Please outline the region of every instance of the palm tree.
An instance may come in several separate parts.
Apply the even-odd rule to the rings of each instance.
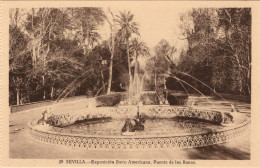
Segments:
[[[84,54],[88,54],[86,53],[93,49],[94,44],[98,42],[101,38],[100,34],[98,33],[98,29],[100,25],[103,25],[105,17],[105,15],[102,9],[100,8],[86,7],[82,7],[80,8],[68,8],[71,12],[72,19],[72,24],[71,28],[76,32],[75,36],[77,41],[79,41],[80,45],[84,48],[83,49]]]
[[[131,74],[131,69],[129,49],[129,40],[132,34],[135,34],[140,35],[138,29],[137,25],[138,26],[137,22],[135,22],[133,21],[134,15],[130,13],[130,11],[126,12],[123,12],[125,13],[120,12],[120,15],[116,15],[117,19],[116,17],[115,22],[119,24],[120,28],[118,32],[125,42],[126,43],[127,51],[128,62],[129,74],[129,91],[131,91],[131,85],[132,81]]]
[[[133,78],[134,76],[133,84],[136,85],[135,91],[137,92],[141,90],[140,89],[138,82],[140,81],[138,81],[139,77],[138,74],[140,73],[138,69],[139,69],[138,61],[138,57],[141,56],[145,56],[149,55],[149,49],[144,42],[140,41],[136,38],[134,38],[131,42],[130,48],[130,52],[134,55],[135,64],[134,69],[135,67],[134,71],[134,75]]]

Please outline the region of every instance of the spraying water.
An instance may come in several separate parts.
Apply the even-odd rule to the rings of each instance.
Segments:
[[[185,81],[181,79],[176,77],[176,76],[171,73],[170,75],[177,80],[179,80],[191,87],[204,97],[214,106],[215,106],[215,104],[207,98],[204,94],[194,87]]]
[[[213,89],[205,83],[198,79],[189,74],[185,73],[186,72],[177,71],[177,72],[185,75],[190,77],[195,80],[199,82],[211,90],[221,98],[225,101],[227,100],[225,99],[218,93]]]

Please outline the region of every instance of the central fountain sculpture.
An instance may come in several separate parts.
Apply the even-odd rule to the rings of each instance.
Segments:
[[[122,135],[134,135],[135,133],[135,131],[144,131],[145,127],[144,126],[145,120],[144,116],[140,115],[140,107],[142,106],[142,102],[140,102],[137,106],[137,117],[133,119],[126,119],[125,123],[122,129]]]

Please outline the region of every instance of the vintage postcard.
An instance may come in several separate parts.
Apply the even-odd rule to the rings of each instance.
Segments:
[[[1,73],[0,77],[1,103],[1,167],[213,167],[260,167],[259,92],[259,63],[260,3],[256,1],[67,1],[60,1],[2,1],[1,6]]]

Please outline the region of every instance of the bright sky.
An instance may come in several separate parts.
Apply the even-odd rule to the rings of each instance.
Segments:
[[[134,21],[139,22],[139,28],[141,36],[140,40],[144,41],[147,45],[149,47],[153,50],[154,46],[156,46],[162,38],[163,39],[168,40],[170,44],[175,46],[178,50],[175,57],[178,57],[179,53],[183,47],[185,48],[186,41],[177,39],[180,33],[179,30],[180,14],[185,12],[189,9],[181,9],[177,7],[176,8],[170,7],[165,7],[147,6],[136,6],[134,7],[130,7],[110,8],[114,15],[119,13],[119,11],[130,11],[134,16]],[[102,29],[102,35],[103,39],[107,39],[109,36],[109,26],[107,22]],[[107,13],[108,9],[104,7],[104,11]]]

